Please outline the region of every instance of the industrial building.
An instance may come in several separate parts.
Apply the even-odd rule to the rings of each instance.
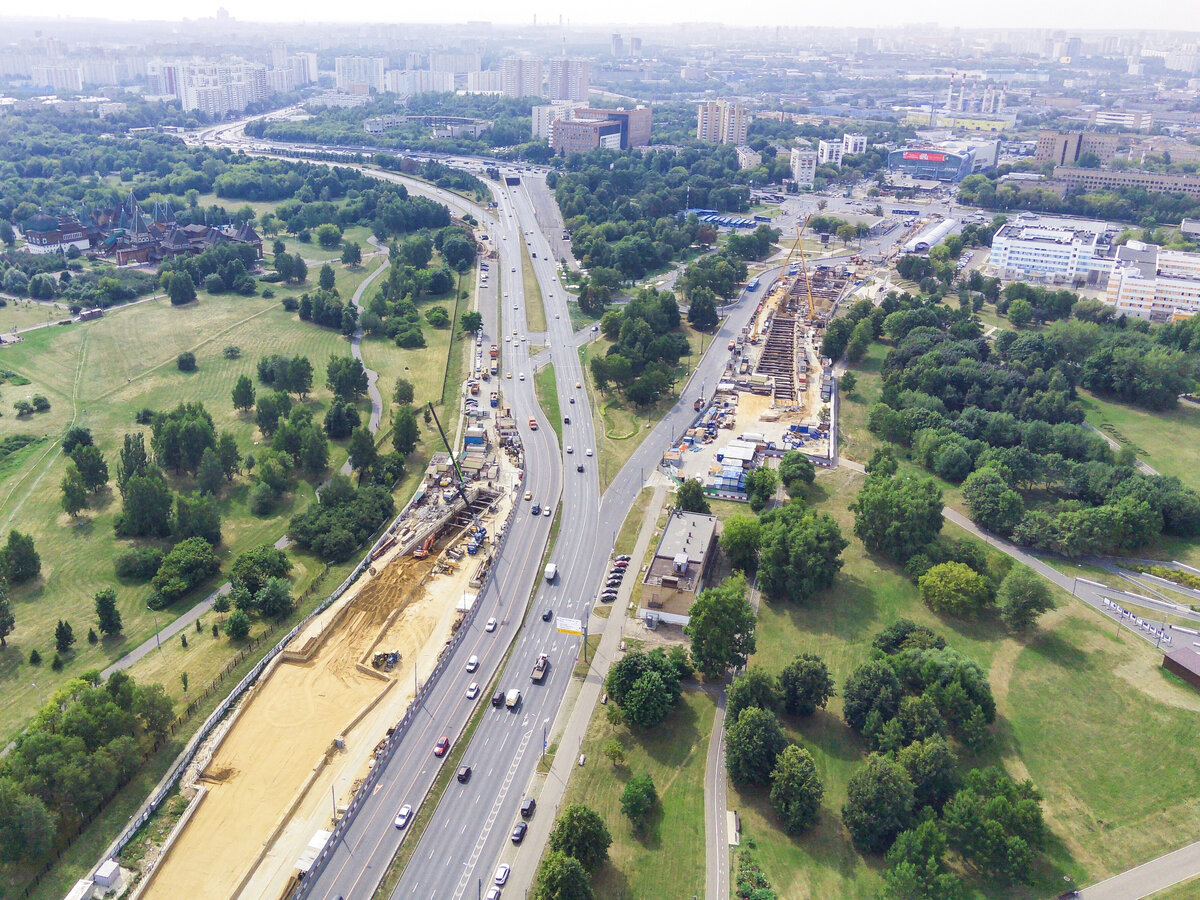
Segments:
[[[1130,241],[1125,245],[1117,248],[1108,279],[1106,299],[1119,313],[1159,322],[1193,316],[1200,308],[1200,254],[1167,249],[1137,241]]]
[[[993,237],[990,261],[1002,279],[1055,283],[1103,283],[1112,264],[1109,253],[1112,234],[1103,223],[1076,222],[1068,223],[1023,224],[1019,222],[1004,224]]]
[[[714,557],[717,540],[717,518],[711,515],[675,510],[663,529],[662,536],[643,579],[643,604],[651,610],[658,610],[671,615],[677,624],[686,624],[688,611],[699,593],[703,590]]]

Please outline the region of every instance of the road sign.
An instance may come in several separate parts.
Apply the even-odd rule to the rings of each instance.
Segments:
[[[582,635],[583,631],[582,621],[580,619],[568,618],[560,616],[556,618],[556,630],[560,633]]]

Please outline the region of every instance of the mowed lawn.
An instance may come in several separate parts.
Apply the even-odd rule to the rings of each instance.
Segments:
[[[146,609],[149,586],[117,583],[113,570],[113,557],[135,543],[114,538],[112,524],[121,502],[114,485],[93,500],[92,507],[73,520],[61,511],[59,486],[67,466],[58,441],[73,423],[91,429],[114,477],[123,433],[150,430],[135,424],[134,414],[143,407],[164,411],[183,401],[204,402],[218,429],[233,432],[244,455],[253,453],[260,436],[251,416],[233,411],[231,390],[238,375],[254,376],[257,359],[271,353],[307,355],[314,365],[314,391],[307,402],[319,422],[331,398],[323,384],[325,363],[331,354],[349,354],[349,344],[339,333],[303,322],[273,299],[201,295],[199,302],[175,309],[164,298],[107,314],[103,319],[31,332],[24,343],[0,349],[0,365],[31,380],[29,385],[3,391],[7,402],[40,392],[51,401],[51,411],[19,420],[10,412],[0,419],[0,438],[25,432],[45,439],[13,455],[0,466],[0,531],[16,528],[33,536],[42,560],[42,578],[11,589],[17,626],[0,658],[0,680],[6,700],[0,715],[0,740],[12,737],[62,680],[91,668],[102,668],[137,644],[184,610],[204,592],[155,614]],[[269,517],[248,514],[249,482],[244,474],[222,493],[224,558],[283,536],[288,518],[311,503],[313,488],[303,481]],[[85,637],[94,620],[92,595],[103,587],[116,587],[125,636],[90,647]],[[50,671],[56,620],[69,620],[78,640],[62,674]],[[298,589],[303,589],[322,569],[317,560],[297,558]],[[185,349],[197,354],[198,372],[178,372],[175,357]],[[30,651],[37,648],[46,662],[37,670],[27,666]],[[167,688],[181,694],[175,670],[167,666]],[[334,444],[330,468],[342,465],[345,448]],[[227,361],[221,351],[230,344],[241,348],[241,358]],[[170,476],[175,488],[192,489],[191,478]]]
[[[715,709],[714,697],[702,691],[685,690],[679,705],[658,728],[645,731],[627,726],[615,727],[607,722],[605,707],[597,705],[582,746],[588,764],[574,768],[562,805],[580,802],[596,810],[605,820],[613,839],[608,861],[593,874],[592,885],[598,900],[640,900],[651,897],[686,898],[703,896],[705,880],[704,770]],[[629,778],[649,773],[661,800],[643,834],[635,835],[620,807],[620,797]],[[625,763],[615,768],[602,753],[603,747],[614,736],[624,744]]]
[[[849,393],[840,387],[838,415],[838,445],[839,455],[865,464],[881,443],[868,429],[867,422],[870,409],[880,399],[882,378],[881,373],[883,361],[890,347],[873,341],[866,356],[848,369],[855,374],[857,382],[854,393]]]
[[[799,652],[813,652],[825,659],[839,688],[858,665],[870,658],[872,637],[897,618],[907,617],[938,630],[953,647],[987,668],[999,711],[992,745],[973,763],[1002,765],[1015,777],[1030,777],[1045,796],[1043,806],[1053,837],[1032,889],[972,884],[977,897],[1052,897],[1067,873],[1080,884],[1095,881],[1194,840],[1194,824],[1200,812],[1200,758],[1193,739],[1200,695],[1159,672],[1160,656],[1134,635],[1117,636],[1106,620],[1055,589],[1056,608],[1030,637],[1015,639],[998,624],[940,619],[922,605],[916,588],[896,567],[869,555],[852,535],[853,518],[847,508],[861,486],[862,476],[842,471],[820,475],[808,499],[835,517],[851,543],[843,555],[846,564],[833,588],[805,604],[765,600],[760,607],[754,663],[776,673]],[[826,788],[819,824],[795,840],[781,832],[764,791],[731,788],[729,807],[740,812],[744,841],[753,841],[762,865],[781,897],[872,898],[879,891],[881,859],[865,858],[855,851],[839,818],[849,778],[869,752],[864,742],[844,725],[840,696],[810,719],[784,719],[789,736],[812,751]],[[947,524],[943,534],[957,539],[965,533]]]
[[[28,300],[17,300],[7,299],[6,304],[0,308],[0,332],[6,333],[62,320],[70,317],[70,311],[64,307]]]
[[[1086,412],[1086,421],[1125,446],[1131,446],[1139,457],[1164,475],[1176,476],[1187,486],[1200,490],[1200,408],[1180,403],[1174,410],[1154,412],[1130,405],[1105,399],[1081,389],[1079,400]]]

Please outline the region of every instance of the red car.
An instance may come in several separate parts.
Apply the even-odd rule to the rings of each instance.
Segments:
[[[450,745],[449,739],[443,735],[436,744],[434,750],[435,756],[440,757],[444,756],[448,750]]]

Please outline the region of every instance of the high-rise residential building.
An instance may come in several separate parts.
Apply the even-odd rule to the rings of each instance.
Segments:
[[[267,83],[269,91],[277,93],[290,93],[296,89],[296,83],[295,72],[291,67],[285,68],[273,68],[267,71]]]
[[[810,149],[792,148],[790,156],[792,175],[793,179],[798,186],[805,187],[811,187],[814,183],[817,164],[817,152]]]
[[[480,71],[481,67],[481,57],[479,53],[466,53],[432,52],[429,56],[429,67],[432,71],[456,74],[465,74]],[[405,68],[417,68],[416,66],[410,67]]]
[[[859,155],[865,153],[867,149],[867,140],[866,135],[847,133],[843,135],[842,147],[844,155]]]
[[[697,139],[712,143],[746,144],[749,117],[747,109],[743,106],[720,100],[700,103],[697,108]]]
[[[58,63],[42,64],[32,66],[31,80],[35,88],[49,88],[56,93],[73,92],[81,92],[83,84],[83,76],[80,66],[67,63],[63,61]]]
[[[1053,130],[1043,130],[1039,132],[1033,160],[1038,163],[1052,162],[1056,165],[1073,165],[1085,154],[1094,154],[1102,165],[1110,164],[1116,153],[1118,144],[1118,135],[1094,132],[1064,132]]]
[[[613,33],[610,38],[610,49],[612,57],[621,57],[624,53],[624,42],[621,34]]]
[[[843,143],[836,141],[832,141],[820,140],[818,144],[818,164],[827,165],[832,165],[840,167],[843,153]]]
[[[524,97],[541,97],[542,75],[542,65],[540,60],[521,57],[508,57],[501,62],[502,92],[505,96]]]
[[[1106,301],[1115,306],[1118,313],[1132,315],[1158,322],[1188,317],[1200,312],[1200,254],[1167,249],[1137,241],[1131,241],[1118,248],[1107,283]]]
[[[288,67],[288,53],[286,43],[279,41],[272,43],[270,49],[270,64],[272,69],[282,69]]]
[[[503,89],[503,80],[502,73],[497,70],[483,70],[475,72],[468,72],[466,90],[470,93],[501,93]]]
[[[631,36],[629,40],[629,57],[640,57],[642,52],[642,39],[639,37],[633,37]]]
[[[365,85],[368,91],[381,92],[384,88],[385,59],[376,57],[347,56],[349,57],[337,57],[335,61],[336,85],[338,91],[351,91],[352,85]]]
[[[294,74],[296,86],[300,86],[317,83],[318,79],[318,69],[317,54],[312,52],[300,52],[289,57],[289,63]]]
[[[123,79],[118,60],[103,57],[86,57],[78,61],[83,83],[95,85],[114,85]]]
[[[388,70],[385,74],[385,88],[386,92],[406,95],[430,92],[450,92],[454,90],[454,74],[449,72],[422,70],[409,71],[405,70]]]
[[[236,63],[196,63],[179,66],[178,71],[179,99],[184,110],[201,110],[216,119],[230,112],[241,112],[250,104],[264,100],[270,93],[266,67],[260,64],[240,62]]]
[[[153,96],[171,96],[180,97],[181,89],[180,64],[159,60],[151,60],[147,65],[147,94]]]
[[[590,62],[584,59],[552,58],[549,63],[548,96],[551,101],[585,101],[589,98],[590,78]]]

